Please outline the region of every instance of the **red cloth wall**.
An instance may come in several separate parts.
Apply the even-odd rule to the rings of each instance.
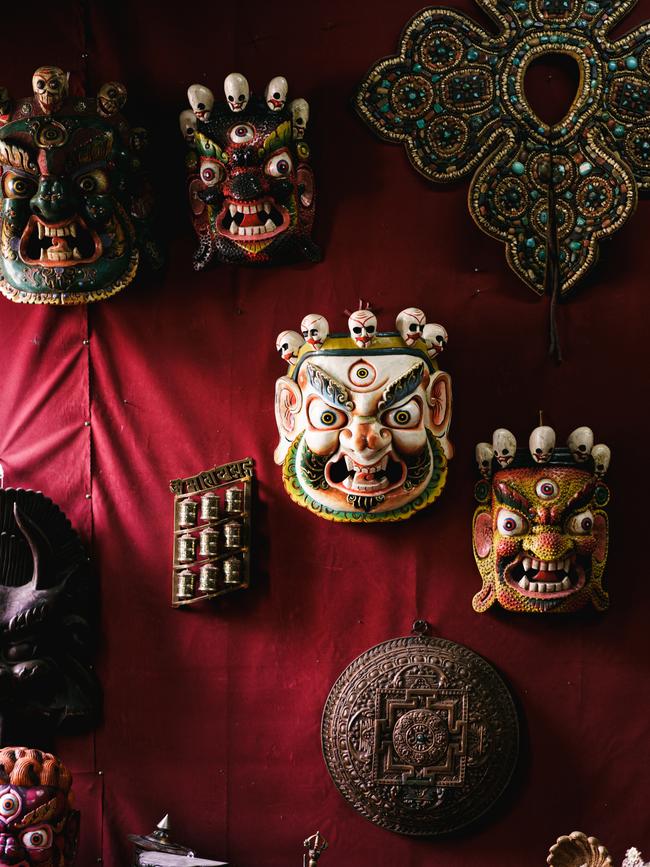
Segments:
[[[169,263],[163,276],[141,278],[119,296],[86,309],[32,309],[0,300],[0,456],[9,485],[39,488],[59,502],[92,547],[102,591],[102,647],[98,665],[105,693],[105,720],[95,734],[60,742],[60,752],[71,764],[84,821],[80,867],[102,860],[113,867],[128,863],[126,833],[147,831],[169,810],[178,839],[241,867],[299,865],[303,838],[319,828],[331,843],[322,865],[517,867],[542,863],[556,836],[578,828],[605,840],[618,863],[628,844],[650,849],[648,733],[648,593],[646,536],[648,284],[648,202],[603,250],[603,261],[558,315],[566,361],[559,367],[547,357],[546,307],[506,267],[501,245],[479,232],[467,215],[466,186],[433,187],[413,172],[402,149],[377,141],[351,110],[350,95],[370,63],[395,50],[399,31],[420,4],[385,0],[179,5],[121,1],[109,4],[63,2],[3,10],[1,79],[17,97],[29,93],[32,70],[52,62],[83,76],[85,52],[92,94],[104,80],[121,79],[129,88],[128,114],[150,128]],[[285,371],[275,354],[275,335],[312,311],[324,313],[337,330],[360,296],[373,302],[386,329],[403,306],[420,306],[451,335],[442,366],[452,374],[456,401],[451,432],[457,449],[444,495],[433,507],[402,525],[361,527],[327,523],[294,505],[282,490],[280,469],[274,465],[273,381]],[[450,841],[411,840],[376,828],[347,805],[330,781],[320,753],[320,713],[331,684],[356,655],[382,640],[408,633],[414,618],[431,620],[437,633],[470,646],[493,662],[512,684],[525,714],[522,762],[516,785],[490,824]],[[612,447],[611,551],[607,573],[612,605],[608,614],[554,619],[473,613],[470,600],[480,583],[471,552],[475,443],[505,425],[525,441],[541,407],[561,437],[584,423]],[[288,78],[292,96],[306,96],[312,108],[309,135],[319,194],[316,235],[326,254],[322,265],[255,270],[221,266],[197,275],[190,266],[194,243],[184,201],[183,146],[176,122],[188,83],[205,81],[218,93],[225,73],[243,71],[257,90],[279,72]],[[172,503],[167,481],[251,454],[259,474],[253,587],[202,610],[176,611],[169,606]],[[650,18],[650,0],[641,0],[628,22]],[[451,5],[480,17],[469,0]]]

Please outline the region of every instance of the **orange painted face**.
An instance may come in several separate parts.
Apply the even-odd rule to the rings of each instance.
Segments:
[[[608,595],[602,586],[608,546],[608,519],[602,508],[608,504],[609,492],[607,486],[589,471],[567,466],[544,466],[540,467],[497,470],[491,482],[491,490],[484,481],[477,486],[477,497],[481,504],[474,514],[473,533],[474,554],[483,582],[483,587],[473,600],[474,609],[482,613],[496,601],[507,610],[522,612],[572,612],[591,602],[598,611],[608,607]]]

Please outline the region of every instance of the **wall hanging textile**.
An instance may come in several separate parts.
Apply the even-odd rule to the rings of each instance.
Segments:
[[[635,209],[638,190],[650,186],[650,25],[645,24],[618,40],[610,38],[609,31],[636,4],[634,0],[476,0],[497,24],[498,34],[490,35],[463,13],[436,7],[424,9],[409,22],[400,39],[398,54],[374,64],[358,88],[355,105],[363,118],[383,139],[404,143],[412,165],[429,180],[450,183],[473,173],[468,197],[471,216],[486,233],[506,243],[506,260],[520,278],[538,294],[566,295],[597,259],[599,242],[619,229]],[[548,125],[536,115],[526,96],[525,77],[531,62],[546,54],[567,54],[579,66],[579,87],[568,113],[558,124]]]

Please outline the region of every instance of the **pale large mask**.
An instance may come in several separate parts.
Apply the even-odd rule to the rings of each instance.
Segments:
[[[495,430],[492,443],[479,443],[475,454],[483,480],[476,485],[476,498],[480,504],[474,515],[473,528],[474,555],[482,578],[482,589],[474,596],[473,608],[481,613],[497,602],[506,610],[533,613],[574,611],[590,603],[599,611],[608,607],[609,597],[602,584],[608,549],[608,519],[605,510],[609,500],[609,489],[602,479],[609,466],[610,450],[604,444],[593,445],[593,434],[589,428],[579,427],[568,437],[567,448],[554,448],[555,432],[549,426],[540,426],[531,433],[528,448],[517,448],[514,436],[505,429]]]
[[[306,342],[297,350],[295,363],[290,363],[288,373],[276,382],[276,420],[281,439],[275,453],[276,463],[282,464],[285,489],[296,502],[333,521],[375,521],[404,520],[433,501],[441,492],[446,481],[447,461],[454,452],[447,436],[451,417],[451,381],[448,374],[438,369],[436,360],[429,357],[426,344],[420,339],[408,345],[398,332],[377,333],[364,349],[359,346],[351,329],[350,335],[328,334],[319,346]]]
[[[114,295],[132,281],[143,258],[155,267],[161,263],[159,250],[153,238],[151,222],[152,184],[143,168],[141,148],[120,111],[126,101],[126,88],[115,81],[101,86],[96,99],[70,95],[67,74],[55,67],[40,67],[32,77],[33,96],[15,102],[7,97],[6,114],[0,117],[0,291],[15,302],[69,305],[88,302]]]

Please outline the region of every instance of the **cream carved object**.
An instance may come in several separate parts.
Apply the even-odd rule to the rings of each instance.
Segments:
[[[550,848],[546,863],[551,867],[613,867],[613,861],[606,848],[595,837],[589,837],[583,833],[574,831],[570,834],[559,837],[555,844]],[[644,862],[641,852],[633,847],[628,849],[621,867],[649,867],[648,862]]]

